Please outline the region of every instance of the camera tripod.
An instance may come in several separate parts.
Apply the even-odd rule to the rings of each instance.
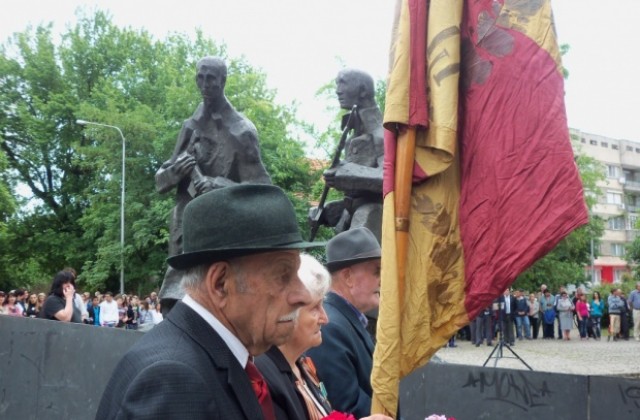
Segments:
[[[533,369],[504,341],[504,336],[503,331],[505,324],[503,319],[503,315],[502,310],[499,310],[499,320],[498,341],[489,356],[484,363],[482,367],[486,367],[490,359],[495,358],[494,367],[497,367],[498,360],[504,357],[509,358],[517,359],[521,361],[529,370],[533,371]],[[504,348],[511,352],[512,356],[504,356]]]

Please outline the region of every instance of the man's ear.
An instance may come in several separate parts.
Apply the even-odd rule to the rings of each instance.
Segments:
[[[228,292],[231,271],[228,262],[216,262],[210,266],[207,272],[204,284],[207,294],[213,298],[218,299],[223,299],[227,296]]]
[[[353,287],[354,277],[353,279],[351,267],[347,267],[343,269],[341,274],[343,283],[350,289]]]

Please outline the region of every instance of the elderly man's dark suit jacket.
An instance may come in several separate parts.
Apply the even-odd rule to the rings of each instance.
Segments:
[[[206,321],[188,306],[178,302],[165,320],[144,336],[128,351],[115,369],[103,396],[95,419],[244,419],[257,420],[263,418],[261,410],[245,371],[221,338]]]
[[[322,335],[323,341],[320,346],[310,349],[307,353],[315,363],[319,377],[323,382],[326,388],[329,402],[334,410],[351,413],[357,418],[364,417],[370,415],[372,390],[370,382],[374,344],[369,334],[358,318],[354,310],[339,296],[330,291],[325,300],[324,308],[329,318],[329,323],[322,328]]]

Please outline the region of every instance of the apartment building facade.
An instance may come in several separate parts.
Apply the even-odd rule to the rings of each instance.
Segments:
[[[631,271],[625,257],[625,246],[633,241],[639,233],[637,223],[640,212],[640,143],[627,140],[621,140],[583,132],[575,129],[570,129],[571,140],[575,153],[581,153],[593,157],[603,165],[605,172],[606,179],[598,184],[602,193],[593,209],[593,213],[605,219],[605,228],[604,233],[600,240],[600,247],[595,252],[598,256],[594,261],[593,267],[594,283],[612,283],[621,281],[623,274]],[[592,268],[587,266],[588,273],[592,273]]]

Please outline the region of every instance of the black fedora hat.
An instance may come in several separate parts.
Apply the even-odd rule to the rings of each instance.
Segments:
[[[326,264],[327,269],[332,273],[346,267],[369,260],[381,258],[381,248],[374,234],[367,227],[361,227],[348,230],[339,234],[334,237],[327,243],[326,252],[327,261]]]
[[[186,269],[202,264],[257,253],[279,250],[311,248],[325,245],[321,243],[312,243],[303,241],[298,227],[295,213],[291,202],[280,188],[270,185],[244,184],[211,191],[196,198],[187,205],[183,214],[183,254],[169,257],[167,261],[174,269]]]

